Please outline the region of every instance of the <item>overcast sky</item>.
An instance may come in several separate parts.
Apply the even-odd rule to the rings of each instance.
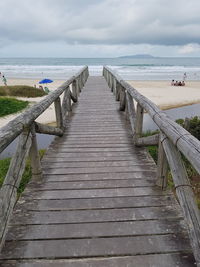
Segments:
[[[151,54],[155,56],[200,56],[200,0],[0,0],[0,57],[107,57],[111,57],[134,54]]]

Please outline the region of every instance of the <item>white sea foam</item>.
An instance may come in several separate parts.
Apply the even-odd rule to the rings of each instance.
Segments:
[[[141,61],[120,59],[0,59],[0,71],[8,78],[41,78],[62,79],[66,79],[74,74],[85,65],[89,65],[90,75],[102,75],[103,65],[107,65],[120,74],[124,79],[135,80],[172,80],[170,79],[181,80],[183,77],[183,73],[187,72],[187,79],[194,80],[200,80],[200,61],[188,60],[178,59],[180,60],[170,59],[158,58],[150,61],[146,60]]]

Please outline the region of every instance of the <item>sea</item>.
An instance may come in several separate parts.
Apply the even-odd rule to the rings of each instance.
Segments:
[[[4,74],[6,78],[37,78],[62,79],[66,79],[73,75],[81,68],[87,64],[89,67],[90,75],[99,76],[97,75],[102,75],[103,66],[107,65],[116,71],[123,79],[128,80],[182,80],[185,72],[187,76],[187,80],[200,80],[200,58],[172,57],[133,58],[127,57],[118,57],[114,58],[0,58],[0,71]]]

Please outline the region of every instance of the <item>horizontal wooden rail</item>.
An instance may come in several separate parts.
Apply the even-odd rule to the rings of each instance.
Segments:
[[[10,166],[0,191],[0,251],[3,246],[8,226],[17,197],[17,191],[24,171],[26,159],[29,153],[31,159],[32,175],[32,179],[38,179],[42,177],[42,172],[38,150],[37,146],[36,133],[42,133],[62,136],[65,125],[65,118],[72,110],[72,101],[77,103],[79,93],[80,93],[89,75],[88,68],[87,66],[83,68],[76,74],[70,78],[57,89],[44,98],[43,100],[36,104],[0,129],[0,153],[17,137],[19,136],[18,144],[14,155],[11,160]],[[40,124],[34,121],[54,102],[57,126],[55,127]],[[64,95],[62,103],[60,97],[64,92]]]
[[[200,141],[198,140],[187,131],[175,122],[162,111],[151,101],[140,93],[129,84],[122,79],[121,77],[108,67],[104,67],[103,74],[111,90],[116,96],[116,100],[120,102],[120,111],[126,111],[129,118],[135,145],[138,146],[159,145],[158,163],[157,180],[156,184],[165,189],[167,182],[167,165],[169,165],[173,178],[177,195],[185,217],[188,227],[191,243],[195,257],[198,266],[200,266],[200,216],[198,208],[196,204],[194,196],[180,153],[184,155],[200,174]],[[143,115],[144,111],[146,111],[159,128],[160,138],[158,134],[150,137],[142,137]],[[137,103],[137,108],[135,108],[134,101]]]
[[[35,120],[63,93],[66,89],[69,90],[69,86],[75,81],[77,81],[81,80],[81,84],[79,84],[79,91],[80,89],[81,91],[80,86],[82,87],[84,82],[86,82],[85,77],[83,81],[81,77],[83,73],[88,72],[88,67],[85,67],[74,76],[70,78],[64,83],[54,91],[52,92],[41,101],[33,106],[29,109],[0,129],[0,153],[20,134],[23,130],[23,129],[32,124],[34,120]]]

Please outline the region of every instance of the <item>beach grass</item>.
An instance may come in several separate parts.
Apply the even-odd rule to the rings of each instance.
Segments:
[[[0,117],[2,117],[11,114],[15,113],[22,110],[28,106],[29,102],[27,101],[18,100],[14,98],[0,97]]]
[[[46,95],[46,93],[42,90],[31,86],[23,85],[13,85],[11,86],[0,86],[0,96],[7,96],[24,97],[40,97]]]

